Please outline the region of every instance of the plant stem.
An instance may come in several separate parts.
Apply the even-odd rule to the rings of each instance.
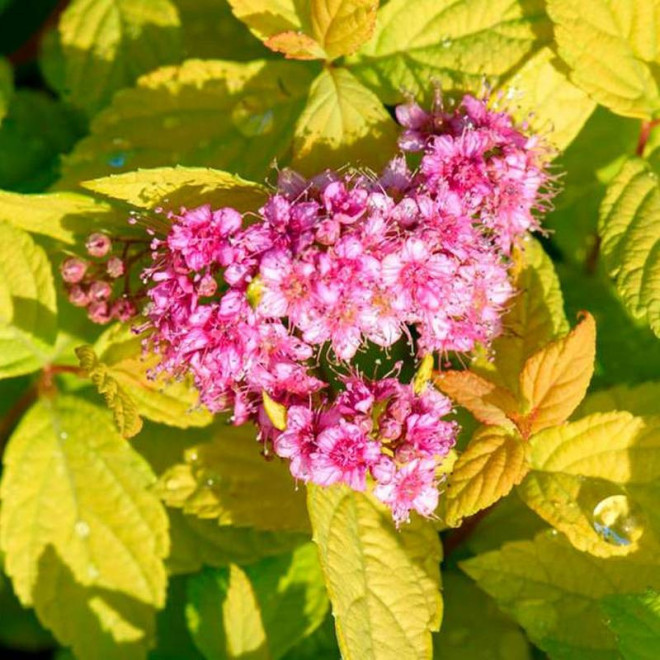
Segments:
[[[642,123],[640,133],[636,150],[636,156],[642,157],[651,132],[653,128],[660,124],[660,119],[654,119],[656,120],[644,121]]]

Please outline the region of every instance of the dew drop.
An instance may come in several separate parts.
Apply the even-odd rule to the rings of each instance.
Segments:
[[[123,152],[115,152],[109,156],[107,163],[111,167],[117,168],[125,166],[126,161],[126,154]]]
[[[593,527],[602,539],[613,545],[626,546],[637,542],[642,535],[644,531],[641,521],[641,513],[626,495],[619,494],[607,497],[597,503],[593,510]]]
[[[81,538],[87,538],[90,532],[90,528],[88,524],[83,520],[79,520],[74,524],[74,529],[77,535]]]
[[[444,37],[441,42],[441,46],[445,49],[449,49],[450,48],[452,44],[452,40],[448,37]]]
[[[88,576],[91,580],[95,580],[99,578],[100,574],[100,573],[97,567],[93,564],[89,564],[87,571],[88,575]]]
[[[69,437],[67,432],[63,431],[60,434],[60,439],[65,440]]]
[[[188,454],[188,458],[189,462],[194,463],[198,461],[199,459],[199,455],[197,451],[195,450],[191,450]]]
[[[234,108],[231,115],[232,122],[239,131],[246,137],[253,137],[266,134],[272,131],[274,124],[274,114],[272,109],[268,108],[263,110],[263,99],[247,97],[238,103]]]
[[[214,477],[209,477],[205,479],[204,484],[206,487],[211,488],[216,485],[217,481]]]

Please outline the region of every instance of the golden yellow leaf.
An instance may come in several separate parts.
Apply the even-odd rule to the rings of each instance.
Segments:
[[[486,427],[474,435],[467,448],[458,458],[448,482],[446,497],[446,522],[452,526],[458,526],[462,519],[490,506],[509,493],[513,487],[523,479],[528,468],[524,443],[517,433],[501,428]]]

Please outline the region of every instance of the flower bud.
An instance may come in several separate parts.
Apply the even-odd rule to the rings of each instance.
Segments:
[[[215,279],[210,274],[206,274],[201,280],[198,286],[197,292],[199,296],[205,297],[208,296],[212,296],[216,293],[217,289],[217,283]]]
[[[69,257],[61,264],[61,274],[64,281],[71,284],[79,283],[83,278],[87,270],[89,264],[86,261],[76,257]]]
[[[118,257],[111,257],[108,261],[106,265],[106,270],[108,274],[111,278],[116,279],[120,277],[124,274],[125,270],[124,262]]]
[[[134,304],[129,299],[124,298],[117,301],[112,305],[111,312],[112,317],[122,322],[126,322],[133,318],[137,314],[137,310]]]
[[[112,288],[108,282],[101,280],[92,282],[89,288],[89,296],[91,300],[96,301],[100,301],[107,300],[110,296],[112,292]]]
[[[104,324],[110,321],[111,318],[108,305],[104,300],[99,302],[92,302],[88,308],[88,316],[93,323]]]
[[[106,235],[99,232],[93,232],[87,239],[85,245],[88,253],[94,257],[103,257],[111,250],[111,239]]]
[[[69,289],[68,294],[68,299],[74,306],[81,307],[85,307],[89,302],[89,298],[88,294],[84,291],[82,287],[78,285],[74,285]]]

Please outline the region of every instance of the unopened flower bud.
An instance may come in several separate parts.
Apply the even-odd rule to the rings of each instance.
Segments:
[[[111,250],[111,239],[106,235],[99,232],[93,232],[87,239],[85,244],[87,251],[91,256],[98,257],[103,257]]]
[[[122,322],[126,322],[133,318],[137,314],[137,310],[134,304],[129,300],[124,298],[117,301],[112,305],[111,312],[112,317]]]
[[[211,274],[206,274],[201,280],[198,286],[198,295],[204,297],[208,296],[212,296],[216,293],[217,289],[217,283]]]
[[[107,302],[103,301],[99,302],[92,302],[88,308],[88,316],[93,323],[104,324],[109,322],[111,318]]]
[[[85,307],[89,302],[89,297],[87,293],[78,285],[74,285],[69,289],[68,294],[68,299],[74,306],[81,307]]]
[[[61,264],[61,274],[64,281],[73,284],[78,283],[83,279],[88,267],[88,262],[76,257],[69,257]]]
[[[123,261],[118,257],[111,257],[108,261],[106,265],[106,270],[109,276],[114,279],[121,277],[125,271],[125,267]]]
[[[106,300],[111,296],[112,289],[109,283],[105,281],[99,280],[94,282],[90,285],[89,292],[89,296],[91,300],[96,301],[101,301]]]

